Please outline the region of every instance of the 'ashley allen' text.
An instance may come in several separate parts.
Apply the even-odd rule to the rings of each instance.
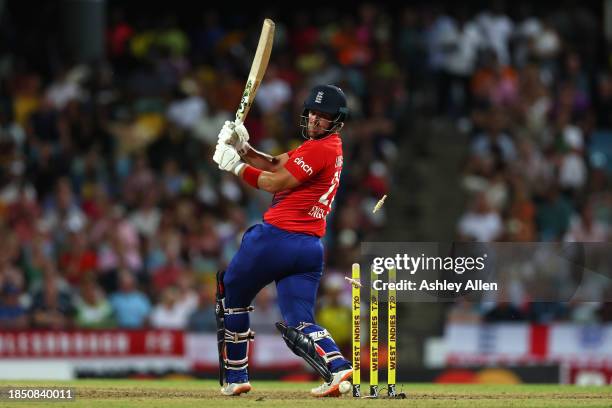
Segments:
[[[494,282],[484,282],[483,280],[475,279],[473,280],[467,280],[464,282],[453,282],[445,280],[423,280],[419,281],[405,280],[401,280],[397,282],[386,282],[382,280],[374,280],[372,283],[373,288],[377,290],[415,291],[439,291],[454,292],[458,293],[462,291],[498,291],[498,284]]]

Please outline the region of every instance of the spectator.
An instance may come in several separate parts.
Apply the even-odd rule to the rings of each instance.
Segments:
[[[142,271],[143,265],[139,238],[135,228],[123,215],[124,211],[119,205],[109,209],[107,213],[92,230],[93,239],[97,244],[98,254],[97,252],[99,274],[98,279],[104,288],[108,293],[113,292],[117,289],[117,278],[118,272],[121,268],[125,268],[133,273],[138,273]]]
[[[612,77],[608,74],[601,74],[597,81],[596,108],[597,127],[600,129],[612,129]]]
[[[188,319],[187,329],[190,331],[212,333],[216,331],[215,308],[215,302],[214,285],[210,284],[211,285],[201,285],[198,292],[198,302],[196,307],[191,314]]]
[[[487,242],[494,241],[502,236],[503,230],[502,220],[499,214],[490,208],[485,195],[483,192],[477,194],[473,200],[472,209],[464,214],[459,221],[458,228],[459,240],[471,240],[479,242]]]
[[[485,39],[481,31],[475,22],[470,20],[465,7],[459,6],[459,10],[456,14],[456,18],[452,19],[447,31],[441,39],[443,51],[446,55],[445,64],[444,68],[448,76],[448,82],[445,98],[452,104],[450,114],[466,114],[465,110],[470,104],[469,97],[470,99],[469,87],[470,79],[476,67],[478,52],[485,45]]]
[[[342,290],[346,287],[345,282],[341,275],[337,274],[328,274],[322,283],[323,296],[318,310],[316,313],[316,321],[327,328],[336,343],[341,350],[349,350],[351,338],[350,332],[345,329],[350,326],[351,318],[351,307],[342,300]]]
[[[119,291],[111,295],[110,301],[118,326],[122,328],[132,329],[145,327],[148,323],[148,317],[151,310],[151,305],[149,300],[145,294],[137,289],[134,276],[128,270],[122,270],[119,274]]]
[[[164,235],[162,243],[163,249],[164,263],[153,271],[152,278],[153,287],[156,293],[160,294],[168,287],[176,285],[184,271],[183,263],[180,258],[180,253],[182,242],[181,235],[176,231],[169,231]]]
[[[486,313],[484,317],[484,321],[490,323],[496,322],[513,321],[521,321],[526,319],[522,312],[515,307],[509,302],[499,302],[490,310]]]
[[[31,309],[33,327],[55,330],[65,330],[73,327],[74,308],[71,296],[67,291],[61,289],[56,276],[50,275],[44,279],[41,290],[34,294]]]
[[[185,329],[187,326],[188,319],[194,309],[192,306],[179,302],[179,291],[174,287],[169,287],[163,290],[160,303],[153,308],[151,315],[151,324],[154,328],[167,329],[173,329],[178,330]]]
[[[589,202],[582,206],[578,215],[572,216],[569,229],[565,235],[564,241],[569,242],[606,242],[608,238],[608,230],[605,224],[594,219],[592,206]]]
[[[533,141],[526,139],[521,139],[518,145],[518,156],[517,160],[510,164],[512,173],[516,175],[521,180],[525,182],[527,193],[542,194],[554,183],[554,167],[553,163],[549,162]]]
[[[64,276],[68,282],[76,287],[80,284],[83,279],[89,277],[94,277],[97,273],[97,257],[95,252],[89,248],[86,235],[84,231],[75,231],[70,234],[68,250],[63,253],[60,257],[59,265],[64,272]]]
[[[91,329],[113,328],[115,325],[112,308],[105,296],[101,288],[94,281],[90,279],[82,283],[79,297],[75,300],[76,316],[75,321],[77,327]]]
[[[143,154],[135,156],[133,168],[123,185],[123,190],[125,202],[128,207],[134,207],[142,196],[146,197],[154,201],[154,196],[147,195],[154,192],[155,176],[153,172],[150,168],[146,156]],[[151,228],[156,224],[144,224],[150,228],[143,228],[143,233],[151,233]],[[146,204],[150,204],[151,200]]]
[[[473,142],[471,148],[472,154],[482,159],[488,159],[493,160],[497,163],[508,163],[516,160],[516,149],[512,138],[503,130],[504,124],[503,110],[499,108],[492,108],[488,113],[485,132],[478,135]]]
[[[29,325],[29,316],[27,312],[27,308],[23,306],[20,300],[22,294],[18,288],[10,284],[6,284],[1,287],[0,298],[0,330],[26,329]]]
[[[503,64],[510,64],[510,52],[509,54],[510,39],[514,32],[514,24],[510,17],[505,14],[503,8],[503,2],[497,2],[492,2],[492,6],[490,10],[486,10],[478,14],[475,19],[481,31],[489,49],[493,51],[497,59]]]
[[[566,149],[561,155],[558,173],[559,173],[559,184],[562,190],[574,197],[578,197],[585,186],[587,179],[587,172],[588,172],[584,158],[583,149],[583,137],[582,132],[577,126],[566,126],[563,130],[562,136]]]
[[[276,302],[276,291],[272,285],[268,285],[259,292],[254,301],[254,311],[250,316],[250,327],[257,333],[266,333],[271,334],[276,333],[276,328],[269,323],[283,320]]]
[[[559,302],[549,301],[547,302],[531,302],[529,306],[529,320],[538,324],[547,324],[559,321],[567,320],[569,311],[566,304]]]
[[[474,304],[474,303],[463,298],[461,298],[453,304],[452,304],[448,311],[447,318],[447,322],[451,324],[476,324],[481,322],[482,318],[481,314],[478,309],[478,306]]]
[[[471,88],[476,101],[485,104],[490,104],[494,106],[511,106],[517,101],[519,84],[517,71],[511,66],[502,64],[494,52],[490,51],[484,54],[483,58],[482,66],[477,69],[471,80]]]
[[[193,130],[201,119],[207,115],[208,106],[205,100],[199,95],[200,91],[196,82],[192,79],[186,78],[179,84],[179,88],[176,93],[177,98],[168,105],[167,115],[169,120],[182,129],[187,130]]]
[[[142,193],[144,194],[141,202],[129,218],[129,221],[139,234],[149,238],[156,234],[158,229],[161,218],[161,210],[156,206],[157,198],[156,192],[153,188]]]
[[[292,96],[292,92],[291,88],[287,82],[279,76],[278,69],[271,63],[266,72],[266,81],[263,82],[256,96],[256,101],[264,114],[276,114],[282,111],[291,100]]]
[[[556,241],[562,239],[569,226],[569,221],[572,213],[572,209],[570,204],[559,192],[557,188],[553,186],[548,191],[544,201],[537,206],[536,215],[536,223],[538,227],[540,241]]]
[[[60,246],[68,244],[69,234],[72,232],[77,232],[83,229],[87,223],[87,218],[80,208],[70,186],[68,178],[61,178],[57,181],[55,195],[55,201],[44,214],[44,222],[45,226],[49,231],[53,231],[54,239]]]
[[[535,214],[536,208],[527,191],[525,184],[521,179],[516,179],[514,186],[513,197],[510,206],[507,227],[508,238],[512,241],[523,242],[529,242],[536,241],[536,237]]]

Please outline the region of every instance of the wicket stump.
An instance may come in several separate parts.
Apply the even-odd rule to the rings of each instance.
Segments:
[[[361,330],[360,265],[356,263],[352,265],[352,331],[353,397],[361,397]],[[387,394],[389,398],[406,398],[405,393],[397,393],[396,386],[397,352],[397,295],[394,285],[389,285],[393,288],[388,290],[388,333],[387,344],[388,348],[387,359]],[[379,398],[379,383],[378,379],[379,363],[379,335],[380,331],[379,308],[379,300],[378,291],[370,283],[370,384],[369,395],[365,398]],[[396,283],[396,269],[389,269],[389,283]],[[376,276],[371,272],[372,280]]]
[[[396,290],[393,285],[393,289],[389,288],[388,291],[388,337],[387,363],[388,374],[387,384],[388,397],[396,397],[396,359],[397,355],[396,344],[397,333],[396,304]],[[389,269],[389,283],[395,283],[396,279],[396,269]]]
[[[360,385],[361,385],[360,373],[361,369],[361,349],[360,351],[361,343],[361,333],[360,298],[360,286],[354,282],[359,282],[360,274],[359,264],[352,264],[352,278],[354,281],[352,284],[352,354],[353,376],[353,387],[352,391],[353,397],[361,397]]]
[[[378,377],[379,363],[378,359],[379,355],[378,342],[379,327],[378,322],[378,291],[373,288],[373,285],[370,285],[370,393],[370,397],[378,397]],[[376,276],[372,270],[371,275],[371,282],[374,280]]]

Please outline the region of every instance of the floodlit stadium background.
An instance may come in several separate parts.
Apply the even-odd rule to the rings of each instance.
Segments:
[[[343,132],[345,167],[325,240],[327,270],[321,286],[317,317],[346,351],[350,349],[350,287],[345,281],[364,241],[609,241],[612,218],[612,65],[612,2],[561,2],[553,8],[532,2],[417,2],[397,8],[368,4],[350,7],[322,5],[244,10],[198,8],[193,4],[151,5],[147,2],[49,0],[0,2],[0,353],[3,378],[57,378],[186,374],[213,379],[217,362],[213,315],[214,273],[231,259],[247,226],[259,221],[271,197],[241,185],[233,176],[219,172],[211,159],[218,130],[235,113],[264,16],[274,18],[277,32],[271,62],[247,123],[253,145],[272,154],[286,151],[301,143],[297,120],[307,91],[312,84],[337,83],[347,94],[352,115]],[[612,307],[610,278],[593,284],[588,301],[533,303],[519,296],[510,303],[402,303],[398,312],[399,381],[612,383]],[[282,343],[271,322],[280,320],[273,286],[259,294],[251,321],[257,336],[250,360],[256,378],[304,379],[313,377]],[[373,215],[371,209],[383,194],[390,194],[382,210]]]

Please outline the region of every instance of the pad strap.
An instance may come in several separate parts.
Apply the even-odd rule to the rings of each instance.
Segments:
[[[302,331],[307,327],[313,325],[312,323],[304,322],[300,322],[300,324],[294,328],[297,330]]]
[[[225,359],[225,368],[231,370],[242,370],[247,368],[248,367],[248,349],[247,351],[247,356],[243,359],[239,360],[235,360]]]
[[[255,332],[249,329],[245,332],[240,332],[242,333],[235,332],[225,329],[225,336],[224,338],[225,342],[237,344],[238,343],[243,343],[249,341],[253,341],[255,336]]]
[[[249,313],[255,310],[253,306],[247,306],[249,307],[239,308],[228,308],[224,309],[224,315],[229,315],[240,314]]]
[[[246,342],[246,356],[244,359],[236,360],[232,360],[227,357],[227,353],[224,353],[224,368],[228,370],[242,370],[247,368],[248,366],[249,342],[254,340],[255,332],[249,329],[245,332],[238,333],[225,329],[224,342],[237,344]]]
[[[252,306],[243,307],[237,308],[226,308],[225,303],[225,298],[221,299],[222,302],[224,315],[242,314],[247,313],[254,311],[254,307]]]
[[[338,351],[333,351],[328,353],[327,353],[323,356],[326,362],[329,363],[335,360],[343,358],[342,354]]]

